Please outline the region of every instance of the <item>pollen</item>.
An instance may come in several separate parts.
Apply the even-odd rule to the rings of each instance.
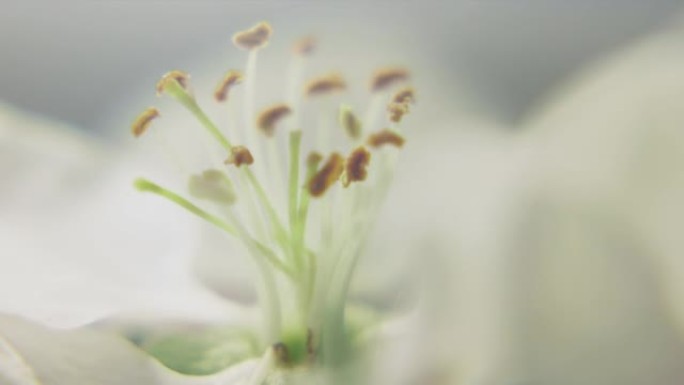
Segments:
[[[323,159],[323,156],[319,153],[314,151],[309,154],[306,160],[306,163],[309,168],[317,168],[320,163]]]
[[[239,48],[246,50],[252,50],[261,48],[267,45],[272,32],[272,28],[268,22],[261,22],[246,30],[235,33],[232,39],[233,43]]]
[[[224,76],[217,86],[215,90],[214,95],[215,99],[220,102],[227,100],[230,89],[234,86],[241,83],[243,80],[243,74],[236,70],[229,70]]]
[[[376,71],[371,79],[370,86],[371,91],[376,92],[383,91],[393,86],[398,83],[408,80],[410,76],[408,71],[406,69],[397,67],[388,67],[386,68],[382,68]]]
[[[392,102],[400,104],[406,104],[406,105],[415,103],[415,90],[411,87],[405,87],[396,92],[392,98]]]
[[[314,197],[321,197],[340,177],[344,169],[344,157],[338,153],[332,153],[328,158],[326,162],[323,166],[309,181],[307,187],[310,195]]]
[[[361,122],[348,105],[341,105],[339,113],[339,122],[342,127],[348,136],[352,139],[356,140],[360,138],[362,133],[362,124]]]
[[[266,136],[270,137],[274,135],[275,128],[279,121],[287,116],[291,113],[291,109],[287,104],[279,103],[266,108],[258,115],[257,120],[257,126]]]
[[[178,70],[174,70],[164,74],[157,84],[156,87],[157,95],[163,94],[171,82],[177,82],[183,89],[187,89],[189,82],[189,75],[182,71]]]
[[[310,36],[308,36],[300,39],[293,44],[292,50],[294,54],[301,56],[306,56],[310,55],[315,51],[317,42],[315,38]]]
[[[231,149],[231,153],[229,157],[224,161],[224,164],[233,164],[237,167],[244,165],[250,165],[254,163],[254,159],[250,151],[246,147],[242,146],[233,146]]]
[[[371,135],[368,139],[368,145],[372,147],[377,148],[381,147],[385,145],[392,145],[399,148],[401,148],[406,140],[401,136],[395,132],[388,129],[385,129],[381,131]]]
[[[136,138],[139,137],[146,132],[148,128],[152,121],[160,116],[159,111],[153,107],[149,107],[140,114],[135,120],[132,125],[132,133]]]
[[[390,121],[397,123],[399,123],[403,117],[405,115],[409,112],[409,108],[407,104],[401,103],[397,103],[393,102],[388,105],[387,110]]]
[[[339,73],[330,73],[313,79],[308,82],[305,87],[305,95],[310,97],[313,96],[329,94],[338,91],[346,90],[346,83]]]
[[[364,181],[367,177],[367,170],[371,157],[370,152],[362,146],[355,149],[349,156],[346,162],[345,167],[346,177],[343,181],[343,186],[346,187],[353,182],[357,182]]]

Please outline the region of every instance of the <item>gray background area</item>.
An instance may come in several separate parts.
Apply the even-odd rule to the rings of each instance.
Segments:
[[[87,1],[73,2],[52,0],[43,2],[3,2],[0,18],[0,100],[94,130],[102,126],[103,117],[110,118],[110,108],[139,87],[141,81],[164,72],[171,64],[178,67],[226,43],[229,32],[254,20],[267,19],[275,23],[282,21],[305,23],[315,20],[341,20],[353,28],[363,28],[362,23],[374,22],[404,31],[415,31],[414,39],[408,42],[439,61],[436,70],[448,79],[452,75],[464,78],[471,94],[491,106],[498,118],[509,122],[519,118],[534,101],[566,75],[586,62],[663,24],[683,7],[681,1],[647,0],[638,1],[594,0],[365,1]]]

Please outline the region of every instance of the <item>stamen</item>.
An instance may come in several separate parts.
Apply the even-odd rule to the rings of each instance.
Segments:
[[[389,144],[401,148],[406,140],[397,133],[388,129],[385,129],[381,131],[371,135],[370,136],[367,141],[370,146],[376,148]]]
[[[190,195],[198,199],[212,201],[216,203],[225,204],[229,205],[234,203],[236,199],[235,192],[231,181],[222,171],[214,169],[210,169],[205,171],[200,175],[191,175],[189,182],[189,189]]]
[[[289,350],[285,344],[280,342],[273,345],[273,351],[275,358],[277,364],[282,365],[287,365],[290,361]]]
[[[398,103],[393,102],[388,105],[387,109],[390,121],[395,123],[399,123],[405,114],[406,115],[409,111],[408,104]]]
[[[134,182],[134,186],[140,191],[153,193],[163,197],[177,204],[190,212],[222,229],[228,233],[237,236],[238,233],[236,229],[221,219],[213,215],[208,213],[181,196],[154,183],[148,180],[140,178]]]
[[[310,36],[302,38],[294,43],[292,49],[293,53],[300,56],[307,56],[313,53],[316,47],[317,42],[315,38]]]
[[[343,187],[348,187],[353,182],[357,182],[365,180],[367,176],[367,169],[372,155],[362,146],[355,149],[348,158],[345,165],[345,174],[343,182]]]
[[[175,70],[165,73],[158,82],[156,86],[157,95],[159,96],[166,92],[169,92],[169,86],[171,86],[175,83],[179,84],[181,88],[187,91],[188,86],[189,82],[189,75],[182,71],[178,70]]]
[[[314,197],[320,197],[339,179],[344,169],[344,158],[338,153],[332,153],[324,165],[309,181],[307,187],[310,195]]]
[[[327,94],[346,89],[346,83],[339,73],[330,73],[313,79],[308,82],[305,87],[305,95],[309,97],[314,96]]]
[[[392,102],[400,104],[415,104],[415,90],[411,87],[405,87],[396,92],[392,99]]]
[[[267,45],[272,32],[272,28],[268,22],[261,22],[246,30],[235,33],[232,39],[233,43],[239,48],[246,50],[252,50],[261,48]]]
[[[257,120],[257,126],[265,135],[269,137],[273,136],[277,123],[283,118],[287,116],[291,113],[291,109],[285,104],[281,103],[269,107],[265,109],[258,115]]]
[[[317,169],[319,164],[323,160],[323,156],[319,153],[314,151],[310,153],[307,157],[306,163],[308,169]]]
[[[233,86],[241,83],[243,79],[242,73],[236,70],[229,70],[224,76],[220,83],[216,87],[214,94],[215,99],[220,102],[224,101],[228,98],[228,94],[230,90]]]
[[[230,151],[232,151],[230,155],[224,162],[224,164],[234,164],[237,168],[243,165],[249,165],[253,164],[254,160],[252,155],[250,151],[246,147],[242,146],[233,146]]]
[[[362,133],[362,123],[353,112],[350,106],[346,105],[341,105],[339,113],[339,120],[340,124],[351,139],[357,140],[361,137]]]
[[[370,88],[372,92],[376,92],[383,91],[387,89],[400,82],[405,81],[409,78],[409,73],[406,69],[402,68],[389,67],[387,68],[383,68],[376,71],[371,79]]]
[[[145,133],[152,121],[160,116],[159,111],[153,107],[149,107],[138,116],[133,123],[131,127],[132,134],[137,138],[138,137]]]

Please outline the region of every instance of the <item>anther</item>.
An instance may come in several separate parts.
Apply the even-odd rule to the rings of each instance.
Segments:
[[[308,36],[300,39],[293,44],[292,50],[294,54],[302,56],[307,56],[313,53],[316,47],[316,43],[317,43],[316,39],[310,36]]]
[[[310,80],[305,86],[305,95],[310,97],[313,96],[322,95],[346,89],[346,83],[340,74],[336,73],[330,73]]]
[[[168,87],[174,83],[172,82],[177,82],[181,88],[187,91],[187,89],[189,82],[189,75],[182,71],[178,70],[174,70],[164,74],[158,82],[156,86],[157,95],[160,95],[167,91]]]
[[[402,68],[389,67],[387,68],[382,68],[376,71],[371,79],[370,86],[371,91],[376,92],[383,91],[400,82],[405,81],[409,78],[409,73],[406,69]]]
[[[353,182],[357,182],[364,181],[367,176],[367,168],[371,158],[371,153],[362,146],[355,149],[348,157],[345,166],[345,176],[343,180],[343,186],[346,187]]]
[[[280,365],[286,365],[290,363],[289,350],[285,344],[281,342],[278,342],[272,346],[272,347],[276,362]]]
[[[224,162],[224,164],[234,164],[237,168],[243,165],[249,165],[253,164],[254,160],[252,155],[250,151],[246,147],[242,146],[233,146],[230,151],[232,151],[230,155]]]
[[[159,111],[153,107],[149,107],[138,116],[135,120],[132,125],[132,133],[136,138],[144,134],[153,120],[160,116]]]
[[[276,104],[265,109],[258,115],[257,120],[257,126],[265,135],[270,137],[274,134],[275,128],[278,122],[283,118],[287,116],[291,113],[290,107],[285,104]]]
[[[239,48],[246,50],[251,50],[261,48],[267,45],[272,32],[272,28],[268,22],[261,22],[246,30],[235,33],[232,39],[233,43]]]
[[[322,196],[340,177],[344,169],[344,158],[338,153],[332,153],[328,158],[328,159],[321,169],[310,179],[307,185],[308,190],[311,196],[316,197]]]
[[[415,104],[415,90],[411,87],[405,87],[396,92],[392,99],[392,102],[400,104]]]
[[[317,169],[318,166],[323,159],[323,156],[319,153],[314,151],[309,154],[306,160],[306,163],[308,168]]]
[[[222,171],[214,169],[209,169],[198,175],[191,175],[189,182],[189,191],[192,196],[198,199],[207,200],[223,204],[231,204],[235,202],[236,196],[231,181]]]
[[[243,79],[242,73],[236,70],[229,70],[224,76],[216,88],[214,94],[215,99],[220,102],[225,101],[228,97],[229,91],[233,86],[241,83]]]
[[[395,132],[388,129],[385,129],[381,131],[371,135],[368,139],[367,143],[372,147],[377,148],[381,147],[385,145],[393,145],[399,148],[401,148],[406,140],[401,136]]]
[[[406,115],[409,111],[408,104],[398,103],[393,102],[388,105],[387,109],[389,118],[391,122],[399,123],[405,114]]]
[[[339,112],[339,122],[342,127],[350,138],[355,140],[360,138],[362,131],[362,124],[360,120],[353,112],[350,106],[346,105],[341,105]]]

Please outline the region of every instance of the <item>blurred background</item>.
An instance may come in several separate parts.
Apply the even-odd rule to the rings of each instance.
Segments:
[[[354,32],[375,23],[388,33],[401,36],[408,52],[424,54],[435,62],[435,75],[454,81],[474,99],[485,101],[490,114],[506,121],[515,121],[546,91],[583,64],[662,25],[682,7],[682,1],[654,0],[588,0],[566,1],[555,0],[309,1],[121,1],[4,1],[0,18],[0,99],[11,104],[75,124],[89,130],[103,129],[102,121],[112,114],[111,108],[138,90],[149,89],[151,82],[171,67],[183,68],[198,62],[197,57],[216,57],[217,47],[228,47],[230,32],[254,20],[269,19],[275,24],[299,25],[311,28],[328,23],[342,24]]]

